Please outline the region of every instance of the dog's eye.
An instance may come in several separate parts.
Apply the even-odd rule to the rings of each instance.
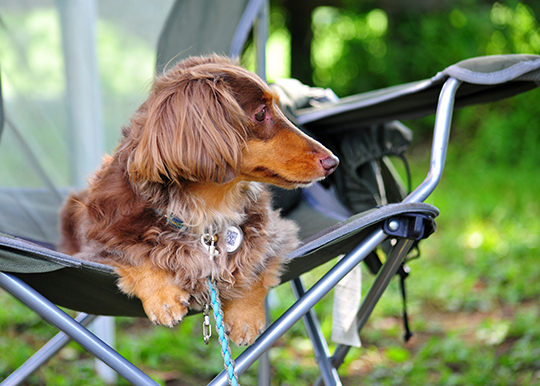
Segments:
[[[266,112],[266,108],[262,108],[259,112],[255,113],[254,116],[255,120],[262,122],[265,118]]]

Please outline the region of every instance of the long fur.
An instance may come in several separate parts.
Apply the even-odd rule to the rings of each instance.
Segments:
[[[191,58],[180,63],[163,75],[156,78],[148,98],[131,119],[131,124],[123,129],[123,138],[111,157],[107,157],[84,191],[70,195],[61,213],[62,235],[61,250],[81,258],[113,265],[120,276],[119,287],[125,293],[139,297],[149,318],[155,323],[172,326],[180,322],[189,307],[197,308],[208,301],[207,277],[216,279],[224,307],[225,321],[231,337],[238,344],[250,344],[264,327],[264,297],[269,289],[278,284],[285,257],[297,246],[297,227],[293,222],[281,218],[278,211],[272,209],[271,197],[265,183],[291,188],[307,185],[330,174],[338,162],[331,152],[293,126],[279,109],[277,97],[260,78],[221,56]],[[240,250],[232,255],[226,253],[224,231],[232,225],[242,228],[244,241]],[[219,253],[212,261],[200,240],[205,233],[218,236],[217,247]],[[166,219],[171,216],[181,219],[184,225],[179,230]]]

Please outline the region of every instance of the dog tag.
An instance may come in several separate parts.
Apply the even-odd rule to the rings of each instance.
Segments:
[[[237,253],[240,248],[243,242],[243,234],[242,230],[238,227],[234,226],[229,226],[226,231],[226,247],[227,253],[232,254]]]

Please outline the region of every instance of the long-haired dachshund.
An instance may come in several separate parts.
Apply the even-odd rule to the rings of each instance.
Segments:
[[[279,108],[277,96],[259,77],[219,56],[189,58],[156,79],[148,97],[123,130],[123,138],[112,156],[107,158],[91,180],[88,189],[70,196],[61,212],[62,235],[61,250],[78,257],[114,266],[120,277],[119,286],[124,293],[139,298],[149,319],[155,323],[172,327],[181,321],[190,307],[199,308],[210,301],[207,278],[213,277],[219,290],[226,326],[232,340],[239,345],[252,343],[265,326],[264,299],[269,289],[278,284],[285,256],[297,246],[297,227],[293,222],[281,218],[278,211],[272,209],[270,193],[264,183],[290,188],[306,186],[329,175],[338,166],[338,159],[322,145],[304,134],[287,120]]]

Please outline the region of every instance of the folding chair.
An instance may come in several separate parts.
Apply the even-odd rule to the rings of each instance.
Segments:
[[[296,201],[288,210],[288,216],[298,220],[303,228],[304,242],[291,256],[281,283],[291,281],[299,300],[270,325],[262,335],[235,360],[237,374],[241,375],[299,320],[305,318],[306,325],[321,372],[319,382],[329,385],[341,385],[337,371],[349,350],[349,346],[341,345],[331,355],[312,308],[344,277],[387,239],[396,239],[356,315],[359,333],[378,301],[416,241],[428,236],[435,228],[433,219],[439,214],[435,207],[423,203],[435,189],[442,175],[448,145],[452,113],[455,108],[502,99],[537,87],[540,80],[540,57],[529,55],[507,55],[470,59],[449,67],[430,79],[326,102],[313,95],[317,91],[297,84],[278,84],[275,89],[282,94],[286,110],[298,125],[341,150],[338,139],[346,133],[389,129],[400,125],[393,120],[436,114],[430,168],[427,177],[415,190],[398,202],[381,204],[340,221],[357,201],[352,198],[347,208],[328,188],[322,187],[322,193],[331,193],[321,200],[318,191],[303,192],[302,196],[286,197],[284,203]],[[6,385],[18,384],[71,338],[134,385],[155,385],[153,380],[85,328],[94,315],[145,317],[140,301],[120,294],[115,283],[117,278],[111,267],[75,259],[47,247],[52,241],[38,236],[44,233],[35,227],[35,216],[52,217],[58,202],[42,189],[0,189],[0,286],[63,332],[2,383]],[[301,275],[339,255],[343,255],[316,284],[307,290],[300,279]],[[31,212],[20,211],[20,195],[26,195],[40,204]],[[386,164],[381,173],[371,173],[379,187],[390,180],[391,168]],[[244,2],[246,12],[259,13],[265,2]],[[59,306],[87,313],[75,320],[62,311]],[[224,370],[210,384],[224,386],[227,382],[227,374]],[[165,64],[174,57],[163,54],[157,61]],[[168,23],[173,23],[174,9],[182,9],[179,1],[171,13]],[[373,158],[382,166],[384,153]],[[399,191],[399,186],[395,185],[390,190]],[[395,198],[399,193],[388,193]]]

